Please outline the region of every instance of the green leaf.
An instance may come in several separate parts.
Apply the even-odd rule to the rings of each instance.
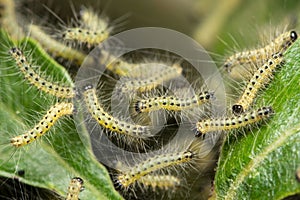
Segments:
[[[288,196],[300,193],[300,184],[295,177],[296,170],[300,165],[300,92],[300,41],[298,40],[288,51],[284,56],[286,62],[282,68],[277,71],[273,81],[270,84],[259,96],[254,106],[257,108],[263,106],[271,105],[276,113],[265,125],[259,125],[253,128],[245,134],[239,133],[240,134],[229,133],[223,145],[217,171],[215,180],[217,197],[220,199],[281,199]]]
[[[80,199],[122,199],[122,197],[115,191],[107,171],[96,159],[93,154],[89,145],[84,145],[76,130],[72,117],[64,117],[57,122],[46,135],[37,141],[24,147],[18,148],[13,147],[10,143],[10,138],[22,134],[27,130],[31,129],[42,117],[46,112],[57,100],[56,98],[44,93],[29,85],[27,81],[23,79],[23,75],[9,57],[8,52],[9,48],[13,47],[13,44],[5,33],[1,31],[0,34],[0,70],[0,166],[0,175],[9,178],[16,178],[27,184],[53,191],[59,195],[65,198],[71,178],[76,176],[81,177],[84,181],[85,190],[80,193]],[[39,70],[52,79],[72,86],[73,82],[65,69],[48,56],[35,41],[28,39],[20,42],[19,46],[25,47],[24,52],[31,55],[33,61],[41,66]],[[18,170],[25,170],[25,175],[18,175]],[[89,133],[85,133],[86,138]]]

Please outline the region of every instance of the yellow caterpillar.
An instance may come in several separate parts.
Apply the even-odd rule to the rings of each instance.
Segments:
[[[67,115],[71,115],[73,112],[73,104],[71,103],[57,103],[49,109],[47,113],[43,118],[35,127],[23,134],[12,138],[10,142],[12,146],[19,147],[24,146],[34,141],[45,134],[55,123],[57,120],[63,116]]]
[[[264,62],[271,57],[272,54],[277,53],[281,53],[283,54],[286,49],[297,40],[298,36],[296,32],[294,31],[289,31],[280,35],[273,41],[269,44],[264,47],[257,49],[249,51],[240,52],[233,55],[228,58],[224,63],[224,68],[229,72],[231,72],[234,67],[240,66],[246,64],[259,64]]]
[[[83,62],[86,57],[87,56],[83,53],[79,51],[65,45],[55,40],[49,35],[44,32],[41,28],[36,25],[31,24],[28,28],[30,32],[30,37],[31,37],[38,41],[43,47],[43,48],[47,51],[52,55],[56,57],[60,57],[64,59],[72,61],[76,61],[74,62],[79,65]]]
[[[33,85],[37,87],[38,89],[43,91],[54,96],[64,98],[73,98],[75,94],[75,92],[72,87],[70,87],[60,86],[59,83],[53,83],[41,77],[40,76],[39,74],[34,71],[31,65],[27,60],[23,53],[19,48],[15,47],[12,47],[9,52],[12,57],[21,71],[24,75],[27,80]]]
[[[150,112],[157,110],[163,109],[169,111],[180,111],[198,106],[207,102],[213,97],[213,93],[205,91],[193,96],[189,98],[180,98],[170,95],[172,96],[164,96],[154,97],[147,99],[138,100],[135,104],[135,110],[137,113]]]
[[[134,138],[140,139],[149,137],[153,136],[148,126],[144,126],[136,124],[132,124],[125,121],[120,120],[107,113],[98,101],[96,94],[96,91],[90,84],[83,89],[85,90],[83,94],[84,96],[85,102],[87,106],[89,111],[95,120],[97,120],[100,125],[104,128],[110,131]]]
[[[253,76],[248,83],[245,90],[242,95],[236,103],[232,106],[232,110],[234,114],[240,114],[247,110],[251,105],[257,95],[258,91],[264,86],[269,83],[271,79],[276,68],[278,68],[283,62],[283,57],[281,53],[277,53],[279,54],[274,54],[271,59],[270,59],[255,72]]]
[[[196,137],[198,137],[214,131],[224,131],[231,130],[239,128],[244,127],[251,124],[256,123],[264,119],[266,119],[270,117],[274,112],[272,108],[273,107],[262,107],[257,110],[246,112],[238,116],[229,117],[213,119],[209,119],[201,120],[196,124],[197,128],[197,129]]]
[[[62,34],[63,39],[71,41],[77,41],[80,43],[85,43],[89,45],[89,46],[93,46],[99,44],[103,41],[109,37],[109,32],[104,30],[100,31],[95,31],[87,29],[81,28],[69,28]]]

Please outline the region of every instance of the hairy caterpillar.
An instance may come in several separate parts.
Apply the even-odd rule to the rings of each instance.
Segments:
[[[190,165],[197,159],[198,159],[202,149],[199,145],[199,140],[195,139],[190,144],[188,147],[185,147],[185,150],[177,151],[176,150],[171,153],[160,153],[157,155],[151,156],[147,159],[137,163],[133,166],[129,167],[127,170],[121,171],[117,174],[116,181],[117,185],[123,188],[128,188],[133,185],[141,181],[142,178],[152,174],[156,172],[174,167]]]
[[[141,179],[143,182],[143,178],[144,178],[144,180],[146,177],[143,177]],[[175,182],[176,184],[176,181],[173,181],[173,184]],[[154,185],[153,187],[155,187]],[[157,187],[159,187],[158,185]],[[149,176],[149,175],[148,174],[148,176]],[[162,180],[161,179],[161,181],[162,181]],[[145,183],[145,184],[146,184],[147,183]],[[166,185],[166,184],[165,183],[165,185]],[[145,180],[144,181],[145,182]]]
[[[224,66],[228,72],[231,72],[232,68],[245,64],[250,64],[254,63],[255,64],[261,62],[263,63],[266,60],[270,58],[272,54],[277,53],[284,53],[284,51],[296,41],[298,37],[296,32],[294,31],[290,31],[282,34],[269,44],[267,46],[257,49],[249,51],[240,52],[235,54],[231,56],[225,61]]]
[[[68,191],[67,195],[66,200],[79,200],[79,196],[80,192],[84,190],[84,185],[83,187],[84,181],[79,177],[76,177],[72,178],[68,187]]]
[[[180,76],[182,72],[182,67],[178,64],[177,63],[170,67],[170,66],[161,65],[161,64],[154,63],[142,67],[142,66],[138,68],[134,68],[138,71],[133,71],[130,73],[136,74],[141,73],[142,77],[133,78],[129,77],[123,77],[120,79],[120,83],[121,84],[117,85],[117,90],[124,94],[129,94],[136,91],[141,92],[145,92],[153,89],[171,80]],[[145,67],[149,68],[148,69],[147,73],[145,73],[146,68]],[[161,73],[156,73],[159,71]]]
[[[108,19],[103,17],[101,17],[95,13],[92,9],[82,8],[79,14],[79,18],[80,18],[78,27],[68,28],[62,33],[62,38],[67,41],[76,41],[80,43],[81,44],[87,44],[89,48],[90,47],[99,44],[103,41],[109,37],[113,27],[109,27]]]
[[[136,113],[149,112],[162,109],[164,109],[170,111],[180,111],[198,106],[207,102],[212,98],[213,98],[213,94],[214,93],[205,91],[193,96],[189,98],[179,98],[175,96],[171,95],[172,96],[162,96],[154,97],[147,99],[138,100],[134,105]]]
[[[139,78],[143,78],[144,79],[149,78],[149,76],[153,76],[154,73],[158,71],[165,71],[164,67],[171,67],[165,65],[169,65],[164,62],[160,61],[155,61],[154,63],[150,61],[144,61],[136,63],[129,62],[127,61],[123,58],[118,58],[106,51],[102,50],[101,53],[101,57],[100,62],[101,64],[105,64],[107,69],[120,76],[121,77],[127,77],[123,79],[120,80],[125,83],[127,81],[136,81],[138,77]],[[170,65],[176,69],[177,70],[176,74],[181,74],[183,69],[181,67],[179,63],[175,63]]]
[[[33,85],[37,87],[38,89],[55,96],[57,97],[68,98],[73,98],[75,94],[75,90],[71,87],[67,87],[61,86],[57,83],[52,83],[41,77],[33,70],[31,65],[27,60],[23,53],[19,48],[15,47],[14,47],[10,49],[9,53],[15,61],[17,65],[20,69],[24,75],[27,80]]]
[[[23,134],[12,138],[10,142],[11,144],[12,145],[16,147],[20,147],[28,144],[34,141],[38,138],[42,136],[54,125],[57,120],[63,116],[67,115],[71,115],[73,112],[73,104],[71,103],[57,103],[49,109],[47,113],[43,118],[35,127]]]
[[[153,136],[148,126],[145,126],[134,124],[129,123],[125,121],[123,121],[114,117],[105,111],[104,109],[98,101],[96,93],[96,90],[90,85],[84,87],[84,99],[89,111],[95,120],[104,128],[115,133],[118,133],[122,135],[128,136],[133,139],[135,138],[138,139],[147,138]]]
[[[118,183],[125,188],[136,182],[136,181],[150,173],[158,170],[163,168],[190,162],[192,159],[194,155],[194,153],[189,150],[186,151],[182,152],[181,152],[162,155],[151,158],[133,167],[130,171],[126,172],[123,173],[118,176]]]
[[[196,125],[197,128],[196,137],[207,134],[207,133],[217,131],[223,131],[235,129],[258,122],[269,117],[274,114],[272,107],[262,107],[257,110],[246,112],[238,116],[228,117],[225,118],[211,119],[200,120]]]
[[[45,33],[41,28],[36,25],[31,24],[28,28],[30,32],[30,37],[31,37],[38,41],[43,47],[43,48],[54,56],[57,57],[57,56],[71,61],[75,61],[78,65],[82,64],[82,63],[86,56],[85,54],[72,48],[65,45],[55,40]]]
[[[109,32],[104,30],[95,31],[87,29],[79,28],[68,28],[67,30],[63,32],[62,37],[67,41],[77,41],[80,43],[88,44],[89,46],[93,46],[99,44],[103,41],[109,37]]]
[[[279,54],[274,54],[271,59],[270,59],[262,66],[255,72],[253,76],[248,83],[245,90],[242,95],[236,103],[232,106],[232,110],[234,114],[240,114],[247,110],[250,106],[254,100],[260,88],[269,83],[273,73],[277,67],[283,64],[283,57],[281,53],[277,53]]]

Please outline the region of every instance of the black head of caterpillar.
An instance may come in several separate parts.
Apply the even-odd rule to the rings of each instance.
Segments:
[[[293,42],[294,41],[298,38],[297,32],[296,34],[296,31],[292,31],[290,32],[290,36]]]
[[[243,113],[244,111],[244,109],[242,105],[236,104],[232,106],[232,110],[235,115],[239,115]]]
[[[282,49],[285,50],[290,46],[297,40],[298,36],[296,32],[297,31],[290,31],[290,40],[286,41],[287,42],[282,45]]]

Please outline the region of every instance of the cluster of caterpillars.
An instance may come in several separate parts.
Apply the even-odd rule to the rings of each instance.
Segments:
[[[284,62],[283,54],[297,39],[297,32],[289,31],[280,35],[269,44],[259,49],[234,54],[225,61],[224,67],[229,71],[234,67],[249,63],[258,65],[240,97],[232,107],[229,116],[215,118],[199,119],[195,126],[195,139],[186,145],[184,149],[152,155],[143,160],[136,161],[133,165],[125,167],[123,171],[119,170],[114,176],[116,186],[126,190],[134,188],[136,185],[153,191],[160,190],[174,190],[181,187],[183,180],[174,174],[168,174],[168,168],[182,168],[195,164],[201,157],[201,142],[206,134],[219,133],[245,127],[257,123],[268,118],[275,113],[271,106],[266,106],[259,108],[253,108],[253,104],[260,90],[271,81],[275,72]],[[64,116],[73,114],[74,106],[71,101],[79,91],[82,91],[83,101],[90,115],[99,125],[104,130],[112,135],[120,135],[124,142],[130,145],[136,145],[156,136],[148,125],[134,123],[118,116],[114,116],[106,108],[98,97],[97,88],[91,85],[87,85],[82,88],[76,88],[72,85],[65,85],[59,82],[54,82],[49,78],[34,69],[28,56],[22,51],[22,47],[12,46],[7,53],[28,83],[43,92],[54,96],[62,100],[50,108],[40,121],[31,129],[10,139],[10,143],[14,148],[19,148],[33,142],[47,133],[50,128],[55,125],[56,121]],[[78,23],[73,27],[68,27],[61,31],[60,35],[63,42],[55,40],[37,25],[31,24],[22,28],[23,32],[30,31],[29,36],[36,40],[50,55],[72,61],[76,64],[81,64],[86,55],[73,46],[83,46],[91,48],[101,43],[111,35],[113,29],[106,18],[103,18],[90,9],[83,8],[80,12]],[[183,75],[183,69],[180,63],[165,63],[165,67],[159,71],[155,68],[149,72],[149,76],[138,77],[140,64],[144,65],[148,63],[131,63],[119,57],[118,62],[106,66],[109,71],[117,76],[124,77],[126,81],[120,85],[120,92],[132,94],[136,92],[141,93],[150,93],[162,84]],[[211,91],[198,91],[193,96],[179,97],[173,94],[164,93],[141,96],[134,101],[132,107],[136,115],[164,110],[176,115],[181,112],[195,108],[211,102],[215,93]],[[0,23],[2,27],[6,29],[13,40],[17,40],[21,37],[25,37],[24,33],[15,34],[16,30],[11,28],[12,24],[7,23],[8,20],[13,21],[13,26],[18,27],[17,17],[13,11],[14,2],[1,0],[1,18]],[[83,180],[77,176],[71,180],[67,199],[73,200],[78,199],[79,193],[82,189]],[[141,145],[144,150],[146,145]],[[69,42],[73,45],[68,46]]]

